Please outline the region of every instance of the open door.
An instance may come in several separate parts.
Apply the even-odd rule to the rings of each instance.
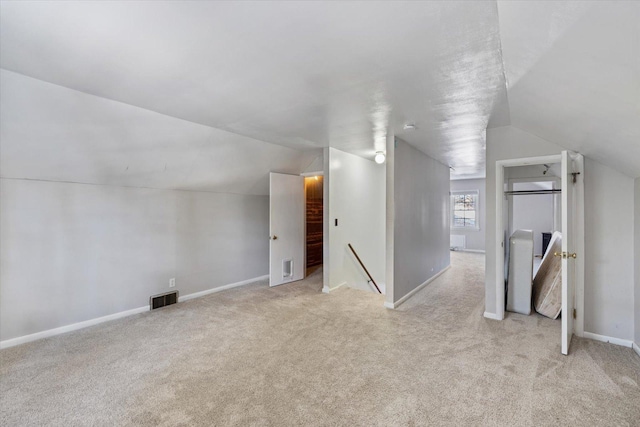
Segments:
[[[557,255],[562,255],[562,331],[561,350],[563,354],[568,355],[572,336],[574,332],[576,279],[576,258],[584,255],[576,253],[577,242],[583,230],[577,230],[580,221],[576,221],[578,213],[582,211],[582,206],[577,206],[577,202],[582,200],[577,196],[576,184],[582,183],[582,177],[579,177],[581,166],[583,162],[579,154],[563,151],[561,155],[562,184],[562,231],[563,235],[562,242],[562,253]]]
[[[305,242],[305,209],[304,178],[300,176],[275,173],[270,173],[270,286],[275,286],[303,279],[305,270],[304,246]]]

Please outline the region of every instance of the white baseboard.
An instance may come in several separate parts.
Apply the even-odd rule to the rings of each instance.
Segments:
[[[82,329],[102,323],[122,318],[149,311],[151,307],[145,306],[112,314],[76,323],[23,336],[1,341],[0,342],[0,349],[7,348],[34,341]],[[251,279],[187,295],[179,297],[180,302],[237,287],[258,281],[268,279],[269,275],[265,275]]]
[[[269,279],[269,275],[265,275],[226,285],[210,289],[203,291],[193,293],[179,297],[179,302],[181,302],[204,296],[226,290],[257,282],[258,281]]]
[[[345,281],[336,286],[332,288],[327,287],[323,286],[322,291],[324,293],[328,294],[347,284],[347,282]]]
[[[634,342],[632,344],[633,350],[638,354],[636,355],[640,356],[640,345]]]
[[[101,317],[80,322],[23,336],[11,339],[0,341],[0,349],[7,348],[33,341],[58,335],[92,326],[109,321],[118,319],[141,313],[149,310],[149,305],[124,311]]]
[[[446,271],[452,267],[449,265],[444,268],[432,277],[414,289],[394,303],[389,302],[385,302],[384,306],[387,308],[394,309],[398,307],[426,286],[435,280]]]
[[[501,317],[494,313],[492,313],[485,311],[483,315],[486,318],[499,321],[503,320]]]
[[[461,252],[478,253],[480,253],[485,254],[486,252],[485,250],[467,249],[462,249]]]
[[[583,337],[589,339],[613,344],[630,348],[633,347],[633,341],[629,340],[611,337],[597,334],[585,331]]]

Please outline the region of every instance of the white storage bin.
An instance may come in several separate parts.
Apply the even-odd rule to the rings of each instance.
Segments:
[[[516,230],[510,238],[509,247],[509,270],[508,274],[506,306],[507,311],[529,315],[531,313],[532,299],[533,265],[533,232],[529,230]]]

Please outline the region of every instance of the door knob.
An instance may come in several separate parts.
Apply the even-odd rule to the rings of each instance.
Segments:
[[[276,235],[272,235],[274,236],[270,237],[271,240],[277,240],[278,237]]]

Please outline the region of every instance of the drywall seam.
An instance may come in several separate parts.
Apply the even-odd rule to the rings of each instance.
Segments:
[[[22,344],[82,329],[110,321],[119,319],[146,312],[150,310],[150,305],[145,306],[108,315],[56,328],[35,333],[2,341],[0,341],[0,349],[12,347]],[[241,286],[263,280],[268,279],[269,275],[263,275],[255,278],[218,287],[208,290],[187,295],[179,298],[179,302],[204,296],[213,293]]]
[[[583,337],[589,339],[597,341],[609,343],[621,346],[632,348],[634,343],[630,340],[623,339],[612,337],[597,334],[585,331]]]
[[[267,194],[257,194],[245,193],[229,192],[213,191],[198,189],[165,188],[159,187],[155,187],[126,185],[94,183],[74,181],[60,180],[46,179],[24,178],[16,177],[0,176],[0,179],[4,180],[19,181],[28,181],[39,182],[54,183],[69,184],[116,188],[137,189],[153,190],[170,191],[174,191],[194,193],[221,194],[226,194],[244,196],[267,196]]]
[[[397,301],[393,303],[389,302],[385,302],[384,305],[387,308],[394,309],[398,307],[426,286],[431,283],[449,269],[451,268],[451,265],[448,265],[429,279],[414,289]]]

